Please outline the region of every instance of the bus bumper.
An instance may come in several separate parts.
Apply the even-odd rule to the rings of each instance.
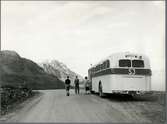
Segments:
[[[121,94],[134,95],[150,95],[154,93],[151,91],[122,91],[116,90],[111,92],[114,94]]]

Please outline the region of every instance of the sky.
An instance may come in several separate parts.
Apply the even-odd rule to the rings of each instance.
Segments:
[[[118,52],[135,52],[145,54],[150,58],[152,70],[163,70],[161,77],[161,79],[164,85],[165,52],[165,1],[1,1],[1,50],[13,50],[20,54],[21,56],[32,60],[38,63],[48,60],[52,60],[55,59],[67,65],[72,70],[83,76],[87,75],[87,71],[91,64],[94,64],[113,53]]]

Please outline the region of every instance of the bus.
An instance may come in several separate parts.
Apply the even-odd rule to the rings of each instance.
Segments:
[[[91,92],[94,92],[99,93],[99,96],[103,97],[105,93],[127,94],[132,96],[140,94],[150,93],[151,89],[151,78],[152,72],[151,70],[149,58],[147,56],[140,54],[132,53],[128,52],[125,52],[121,53],[115,53],[104,59],[96,64],[92,66],[88,70],[88,79],[90,80],[91,84]]]

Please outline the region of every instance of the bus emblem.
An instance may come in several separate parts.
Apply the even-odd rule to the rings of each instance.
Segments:
[[[129,68],[129,75],[134,75],[135,73],[135,69],[131,68]]]

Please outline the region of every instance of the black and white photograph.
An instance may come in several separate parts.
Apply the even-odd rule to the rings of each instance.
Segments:
[[[164,124],[166,121],[166,91],[165,68],[165,1],[109,1],[44,1],[4,1],[1,1],[1,32],[0,55],[0,122],[17,123],[113,123],[137,123]]]

